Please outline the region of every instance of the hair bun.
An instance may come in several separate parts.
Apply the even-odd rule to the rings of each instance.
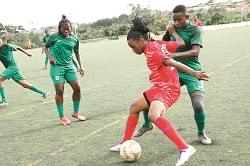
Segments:
[[[141,17],[136,16],[132,21],[133,23],[133,27],[132,29],[136,31],[140,31],[144,33],[145,33],[149,32],[149,28],[147,26],[149,23]]]
[[[62,19],[66,19],[66,15],[63,14],[62,17]]]

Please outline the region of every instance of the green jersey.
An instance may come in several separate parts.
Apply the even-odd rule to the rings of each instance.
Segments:
[[[0,49],[0,60],[6,68],[11,65],[16,65],[16,62],[13,55],[13,51],[16,51],[16,49],[12,46],[8,44],[4,44]]]
[[[184,27],[180,28],[176,28],[176,31],[179,36],[183,39],[185,43],[185,47],[183,48],[178,48],[176,52],[182,52],[186,51],[191,50],[193,45],[198,45],[203,48],[202,33],[199,27],[196,26],[189,23]],[[196,57],[180,58],[176,58],[174,59],[190,67],[195,70],[201,70],[201,65],[199,61],[198,56],[194,56]],[[172,41],[176,39],[171,35],[170,34],[170,40]]]
[[[48,40],[45,44],[46,47],[49,48],[50,51],[52,56],[55,58],[57,66],[58,65],[69,65],[73,64],[73,52],[78,53],[79,53],[79,40],[76,36],[72,34],[67,37],[64,36],[57,33],[52,35],[51,35]]]
[[[49,35],[45,35],[43,38],[43,43],[46,43],[48,40],[50,36]]]

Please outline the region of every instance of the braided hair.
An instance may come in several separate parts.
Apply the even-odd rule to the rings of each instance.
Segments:
[[[71,31],[72,29],[72,24],[70,20],[68,18],[67,20],[66,14],[65,16],[63,13],[62,18],[59,23],[58,28],[58,34],[62,34],[62,32],[60,32],[61,27],[65,24],[70,24]]]
[[[133,24],[133,25],[130,30],[127,36],[127,40],[132,39],[138,39],[142,38],[147,41],[150,41],[151,39],[149,31],[150,33],[150,31],[148,27],[146,26],[150,23],[148,22],[141,17],[135,16],[136,17],[132,20]]]

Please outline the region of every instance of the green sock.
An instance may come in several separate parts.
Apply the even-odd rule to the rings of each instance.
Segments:
[[[5,88],[4,87],[0,87],[0,93],[2,98],[2,102],[7,102],[7,98],[5,92]]]
[[[63,117],[64,115],[64,108],[63,104],[57,104],[57,110],[60,117]]]
[[[145,110],[143,111],[144,121],[145,121],[143,126],[147,127],[148,128],[152,126],[152,122],[149,120],[148,115],[149,110]]]
[[[73,101],[73,103],[74,113],[78,113],[79,111],[80,105],[80,101]]]
[[[40,89],[34,86],[31,86],[30,90],[31,90],[40,94],[45,95],[46,93]]]
[[[201,133],[203,133],[205,128],[206,113],[203,111],[201,112],[195,112],[194,117],[198,130],[198,134]]]
[[[48,63],[48,57],[46,55],[45,61],[45,65],[49,64]]]

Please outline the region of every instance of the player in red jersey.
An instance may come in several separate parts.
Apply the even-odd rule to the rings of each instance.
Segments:
[[[195,71],[187,66],[172,59],[167,56],[169,50],[174,51],[177,47],[184,46],[184,42],[177,34],[173,27],[171,33],[175,36],[177,40],[171,42],[159,41],[155,41],[151,39],[149,30],[147,27],[147,23],[140,17],[136,17],[133,21],[134,26],[132,27],[127,36],[127,41],[129,46],[136,54],[140,54],[144,53],[146,58],[147,66],[151,72],[149,76],[149,81],[153,84],[152,87],[144,91],[142,95],[138,98],[131,104],[129,113],[123,138],[118,145],[117,145],[109,149],[112,151],[120,151],[121,144],[127,140],[130,140],[132,136],[139,119],[139,112],[142,110],[149,109],[149,117],[152,122],[175,144],[180,154],[179,158],[176,164],[176,166],[182,165],[188,160],[191,155],[195,153],[195,149],[189,145],[185,141],[174,128],[169,120],[162,115],[172,104],[176,102],[180,94],[180,87],[177,69],[188,73],[194,76],[200,80],[208,80],[209,78],[206,73],[199,71]]]

